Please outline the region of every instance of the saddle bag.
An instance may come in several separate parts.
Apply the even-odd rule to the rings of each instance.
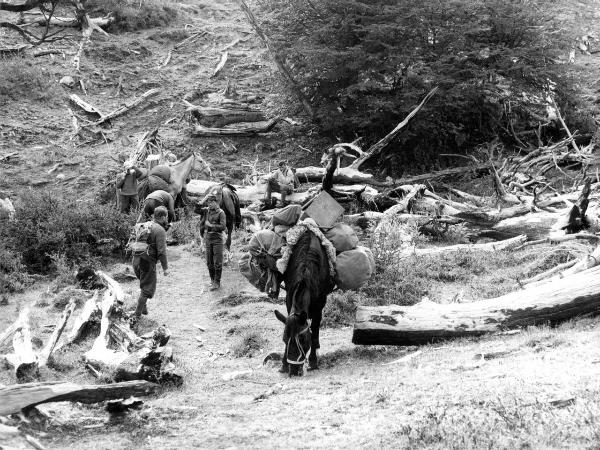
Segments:
[[[340,253],[336,259],[336,272],[335,281],[338,288],[342,290],[358,290],[364,283],[368,281],[375,272],[375,261],[372,253],[369,248],[358,246],[357,248]]]
[[[332,243],[336,250],[336,253],[339,254],[346,251],[355,249],[358,245],[359,241],[358,237],[352,227],[343,223],[338,223],[331,228],[324,230],[323,232],[326,238]]]

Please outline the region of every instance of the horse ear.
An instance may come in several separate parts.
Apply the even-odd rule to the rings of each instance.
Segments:
[[[277,310],[274,311],[274,312],[277,319],[281,321],[281,322],[285,324],[286,322],[286,318],[282,313]]]

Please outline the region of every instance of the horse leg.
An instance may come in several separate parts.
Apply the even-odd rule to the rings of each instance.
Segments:
[[[319,334],[320,326],[322,318],[322,310],[320,309],[313,314],[311,326],[311,351],[308,358],[308,369],[309,371],[318,369],[318,362],[317,349],[320,349]]]
[[[233,225],[233,219],[229,221],[229,222],[227,225],[227,232],[226,247],[227,251],[230,251],[231,243],[232,239]]]

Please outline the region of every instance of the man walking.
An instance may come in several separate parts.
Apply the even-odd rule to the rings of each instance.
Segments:
[[[299,184],[299,182],[293,170],[287,166],[286,161],[280,161],[278,165],[278,169],[269,175],[265,197],[265,204],[267,208],[273,206],[271,197],[273,192],[279,192],[281,195],[281,205],[286,206],[286,196],[292,194],[294,190]]]
[[[200,231],[205,241],[206,257],[206,261],[211,280],[211,285],[210,290],[212,291],[220,289],[223,259],[223,247],[224,241],[223,232],[226,228],[226,219],[224,211],[219,208],[217,198],[214,194],[210,194],[207,198],[208,206],[208,210],[204,221],[201,225]]]
[[[134,166],[129,166],[125,171],[118,174],[116,182],[116,186],[118,195],[118,203],[120,212],[127,214],[132,210],[136,211],[139,205],[137,186],[137,180],[144,176],[144,171]]]
[[[156,271],[156,265],[160,261],[165,276],[168,276],[168,264],[166,250],[166,233],[165,228],[167,225],[167,209],[162,206],[158,206],[154,211],[150,228],[148,233],[147,240],[148,247],[146,252],[140,255],[135,255],[132,262],[133,268],[136,276],[139,280],[140,286],[140,293],[137,305],[132,321],[135,325],[142,314],[147,315],[147,300],[153,298],[155,293],[157,280]]]

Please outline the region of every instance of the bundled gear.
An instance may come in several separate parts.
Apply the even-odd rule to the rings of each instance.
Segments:
[[[355,249],[342,252],[337,256],[336,263],[336,272],[335,281],[338,288],[344,290],[357,290],[375,273],[375,261],[371,251],[369,248],[359,246]]]
[[[276,260],[281,257],[281,250],[285,243],[281,237],[271,230],[261,230],[253,235],[248,245],[248,252],[243,255],[239,262],[239,270],[248,280],[252,284],[262,292],[265,292],[270,295],[274,295],[278,290],[279,281],[277,277]]]
[[[131,233],[130,238],[126,246],[126,251],[132,254],[132,256],[140,256],[148,253],[149,245],[148,241],[153,223],[153,221],[144,222],[135,224],[133,228]]]
[[[331,228],[324,231],[325,237],[332,243],[335,248],[337,253],[339,254],[346,251],[355,249],[358,245],[359,241],[358,237],[352,227],[343,223],[338,223]]]

